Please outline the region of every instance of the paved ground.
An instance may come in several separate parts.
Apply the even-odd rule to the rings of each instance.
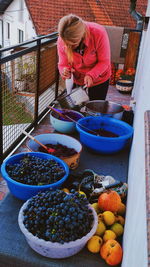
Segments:
[[[122,105],[129,105],[130,100],[131,96],[130,94],[123,94],[117,91],[116,87],[114,86],[110,86],[108,92],[107,96],[107,100],[112,101],[118,103]],[[36,129],[34,132],[34,136],[35,135],[43,133],[46,133],[53,132],[53,128],[50,125],[49,120],[50,119],[46,120],[46,124],[42,124],[42,121],[40,124]],[[8,190],[5,182],[0,176],[0,199],[1,201],[7,192]],[[24,151],[28,151],[28,148],[26,146],[26,142],[24,143],[18,148],[20,149],[17,149],[16,153],[22,152]]]
[[[109,86],[109,88],[107,96],[107,100],[115,102],[122,105],[129,105],[131,97],[131,94],[120,93],[116,88],[115,86]]]

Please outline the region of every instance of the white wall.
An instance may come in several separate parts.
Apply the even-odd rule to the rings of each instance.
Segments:
[[[150,0],[148,0],[148,5],[147,9],[146,16],[150,17]]]
[[[0,44],[2,47],[2,20],[0,18]]]
[[[37,35],[36,34],[32,21],[30,18],[28,10],[24,1],[25,0],[14,0],[9,6],[6,10],[4,14],[0,16],[0,20],[1,18],[3,20],[4,28],[4,47],[11,45],[17,44],[18,42],[18,29],[22,30],[24,33],[24,41],[32,38]],[[7,38],[7,23],[10,23],[10,39]]]
[[[147,256],[147,236],[146,213],[146,204],[145,181],[145,153],[144,118],[144,113],[146,110],[150,110],[150,23],[147,30],[148,31],[143,33],[139,59],[138,61],[137,72],[133,94],[134,98],[135,96],[136,103],[134,125],[134,137],[130,157],[129,167],[128,182],[129,187],[128,194],[127,209],[125,230],[124,237],[123,245],[124,249],[124,255],[122,265],[122,267],[148,267]]]
[[[110,42],[111,50],[111,61],[117,63],[124,63],[124,58],[121,58],[120,56],[122,40],[124,29],[124,27],[109,26],[105,26],[105,28],[107,32]]]

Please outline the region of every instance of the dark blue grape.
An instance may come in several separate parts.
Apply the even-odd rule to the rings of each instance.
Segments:
[[[65,171],[61,165],[54,160],[45,159],[41,159],[35,156],[26,155],[21,159],[20,159],[19,163],[11,164],[7,164],[6,169],[8,173],[9,176],[13,179],[19,182],[24,184],[35,185],[44,185],[53,183],[58,181],[65,175]]]
[[[41,238],[53,242],[58,242],[62,244],[65,242],[73,241],[82,237],[87,234],[90,230],[92,226],[93,220],[93,216],[91,212],[88,207],[88,202],[81,198],[79,194],[74,193],[68,194],[62,191],[57,189],[56,191],[50,191],[42,192],[38,194],[28,201],[28,205],[24,211],[24,220],[23,222],[28,231],[39,238]]]

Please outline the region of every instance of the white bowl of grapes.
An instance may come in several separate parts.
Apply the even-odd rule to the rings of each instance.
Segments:
[[[19,212],[18,221],[20,229],[24,235],[28,244],[33,250],[42,255],[46,257],[60,259],[69,257],[79,252],[85,246],[87,242],[94,234],[96,230],[98,222],[97,214],[96,213],[89,203],[86,197],[73,189],[68,193],[56,188],[55,192],[51,190],[39,193],[24,203]]]

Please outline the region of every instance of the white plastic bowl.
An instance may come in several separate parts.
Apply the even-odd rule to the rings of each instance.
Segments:
[[[93,209],[90,204],[89,207],[92,211],[94,218],[93,226],[90,232],[86,235],[81,238],[74,241],[67,242],[63,244],[57,243],[59,242],[54,242],[46,241],[35,236],[26,229],[23,223],[23,211],[26,207],[28,203],[29,200],[24,203],[19,212],[18,221],[20,229],[25,236],[26,240],[30,247],[38,253],[46,257],[53,258],[64,258],[69,257],[77,253],[85,246],[87,242],[94,234],[96,232],[98,221],[97,215],[94,209]]]

